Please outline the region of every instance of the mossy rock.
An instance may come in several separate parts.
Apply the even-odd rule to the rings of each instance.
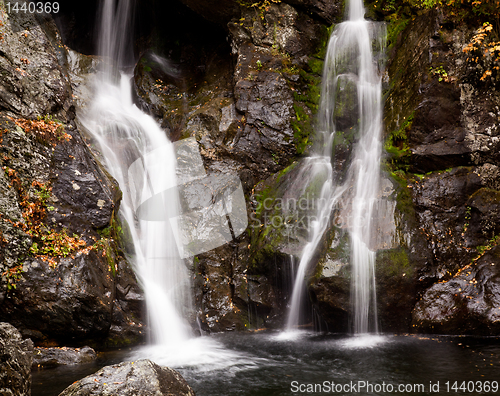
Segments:
[[[398,248],[379,251],[377,254],[376,261],[377,273],[384,277],[396,277],[407,276],[412,277],[414,273],[414,269],[411,265],[408,253],[405,248],[399,247]]]

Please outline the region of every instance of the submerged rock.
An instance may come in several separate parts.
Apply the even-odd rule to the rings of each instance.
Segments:
[[[177,371],[166,367],[161,367],[149,360],[140,360],[133,362],[124,362],[120,364],[111,366],[106,366],[94,374],[86,377],[76,382],[64,390],[59,396],[88,396],[109,395],[132,396],[196,396],[192,389]]]
[[[34,349],[33,367],[53,367],[63,365],[73,365],[92,362],[97,358],[96,352],[91,347],[75,348],[64,347],[58,348],[46,348],[38,347]]]
[[[28,339],[22,340],[21,334],[10,324],[1,322],[0,327],[0,394],[7,396],[31,396],[31,368],[33,356],[33,345],[32,341]]]

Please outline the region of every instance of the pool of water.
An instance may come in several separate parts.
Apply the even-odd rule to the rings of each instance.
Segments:
[[[57,396],[65,387],[105,365],[141,358],[150,358],[159,364],[177,368],[199,396],[243,395],[256,396],[329,394],[346,395],[364,394],[383,395],[394,393],[417,395],[453,394],[458,395],[500,394],[500,338],[443,337],[431,336],[382,336],[350,337],[343,335],[324,335],[306,332],[293,334],[259,333],[225,333],[194,339],[174,349],[151,348],[143,347],[100,354],[98,361],[92,364],[33,371],[32,396]]]

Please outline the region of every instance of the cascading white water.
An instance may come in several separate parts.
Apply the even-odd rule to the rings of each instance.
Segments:
[[[95,98],[90,109],[81,121],[96,140],[110,173],[118,182],[123,193],[120,213],[130,227],[135,250],[134,265],[140,282],[144,289],[152,344],[173,345],[189,338],[191,334],[190,327],[183,318],[186,310],[190,309],[190,293],[188,272],[181,258],[173,235],[178,232],[174,220],[179,214],[179,204],[176,192],[176,158],[173,146],[156,122],[133,104],[130,80],[131,76],[124,73],[123,69],[134,59],[130,49],[130,21],[133,2],[129,0],[104,0],[102,5],[99,49],[106,62],[96,84]],[[155,213],[141,217],[147,218],[158,217],[157,221],[145,221],[137,218],[136,208],[153,194],[169,190],[168,202],[164,202],[162,217]],[[139,172],[130,166],[138,160],[141,164]]]
[[[316,153],[307,160],[311,169],[310,180],[323,179],[323,184],[318,198],[316,221],[310,225],[310,240],[303,251],[297,275],[286,330],[290,331],[297,326],[300,314],[299,309],[305,274],[312,258],[324,236],[334,209],[341,211],[351,242],[352,284],[351,288],[354,311],[354,334],[361,334],[377,331],[375,276],[374,270],[375,254],[370,248],[373,229],[372,220],[379,192],[382,118],[381,79],[372,51],[373,38],[377,40],[378,47],[383,50],[381,31],[372,23],[364,19],[364,9],[362,0],[350,0],[348,20],[338,25],[331,36],[325,61],[319,117],[318,146]],[[336,134],[342,134],[337,130],[336,119],[338,112],[345,113],[350,111],[357,115],[356,129],[359,137],[353,148],[349,169],[344,177],[333,165]],[[353,108],[346,110],[350,103]]]
[[[128,224],[132,237],[135,253],[132,259],[138,278],[144,290],[151,336],[150,345],[135,351],[131,359],[148,358],[161,365],[178,368],[187,366],[204,371],[226,369],[231,366],[242,368],[255,366],[256,361],[253,357],[227,350],[219,343],[206,337],[193,337],[191,329],[185,319],[191,310],[191,292],[188,271],[181,258],[182,248],[175,242],[180,230],[177,224],[180,211],[176,172],[176,153],[172,144],[154,120],[135,106],[132,100],[131,77],[127,72],[136,64],[131,49],[131,22],[133,18],[133,0],[103,0],[100,12],[101,23],[99,49],[104,65],[95,83],[95,97],[85,114],[79,116],[80,121],[95,139],[109,171],[118,182],[123,193],[123,198],[120,207],[120,215]],[[183,175],[184,180],[199,177],[194,166],[195,174]]]

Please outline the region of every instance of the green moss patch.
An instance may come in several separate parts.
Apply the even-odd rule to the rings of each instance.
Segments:
[[[399,247],[398,248],[378,251],[376,259],[377,273],[381,274],[385,277],[395,277],[397,276],[412,277],[414,269],[411,265],[406,249]]]
[[[326,54],[329,38],[334,26],[329,27],[331,28],[324,27],[322,31],[322,37],[317,51],[309,60],[306,66],[298,71],[300,76],[299,82],[293,85],[295,118],[290,122],[294,131],[294,137],[298,155],[304,154],[313,141],[314,129],[314,118],[318,111],[319,107],[321,92],[321,81],[324,59]]]

